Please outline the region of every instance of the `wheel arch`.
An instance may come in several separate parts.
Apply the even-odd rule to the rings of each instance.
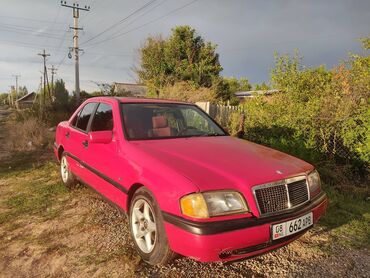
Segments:
[[[126,210],[128,214],[130,209],[132,199],[135,193],[139,188],[144,187],[146,187],[142,184],[140,183],[136,183],[132,185],[129,190],[127,194]]]
[[[58,148],[58,159],[60,162],[63,152],[64,152],[64,148],[61,144]]]

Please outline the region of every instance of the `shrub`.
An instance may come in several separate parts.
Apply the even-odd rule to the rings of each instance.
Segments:
[[[8,150],[17,151],[26,151],[38,149],[43,147],[50,146],[52,142],[53,136],[53,132],[50,132],[45,124],[41,122],[35,117],[31,117],[23,120],[17,120],[13,119],[7,122],[8,127],[7,138],[6,142]]]
[[[160,92],[159,97],[167,99],[178,100],[194,103],[200,101],[205,101],[216,102],[216,94],[213,90],[209,88],[199,87],[194,86],[187,82],[178,82],[171,86],[167,86],[163,88]]]
[[[269,97],[263,97],[259,96],[248,100],[242,105],[246,116],[244,124],[246,138],[287,152],[312,162],[320,162],[328,159],[340,164],[350,163],[363,173],[367,172],[370,160],[370,56],[351,55],[349,59],[329,71],[323,66],[312,68],[304,67],[297,52],[292,58],[287,55],[276,56],[276,63],[271,73],[271,84],[282,92]],[[230,125],[235,129],[238,123],[239,116],[235,115]]]

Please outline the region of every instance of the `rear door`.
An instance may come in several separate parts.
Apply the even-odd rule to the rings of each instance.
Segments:
[[[70,126],[69,131],[66,135],[66,140],[67,142],[65,150],[67,153],[69,158],[68,161],[73,172],[80,178],[84,181],[87,177],[87,170],[84,165],[83,161],[86,154],[88,150],[88,131],[90,127],[91,123],[92,116],[96,108],[97,103],[91,102],[82,107],[75,117],[72,121]]]

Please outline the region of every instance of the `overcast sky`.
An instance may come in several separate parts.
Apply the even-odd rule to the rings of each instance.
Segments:
[[[204,39],[217,44],[224,76],[246,77],[253,83],[269,80],[269,70],[274,64],[273,55],[275,50],[281,53],[292,53],[297,47],[304,58],[304,63],[309,66],[325,65],[331,67],[347,57],[348,52],[363,53],[358,38],[370,35],[370,1],[366,0],[320,0],[316,1],[280,0],[175,0],[79,0],[79,5],[91,5],[91,12],[80,12],[80,23],[84,30],[80,35],[80,47],[85,50],[81,57],[80,69],[81,89],[92,91],[98,89],[92,81],[103,82],[133,82],[136,78],[131,68],[138,62],[136,50],[149,35],[161,34],[166,37],[174,26],[187,24],[195,28]],[[68,47],[73,45],[71,32],[66,32],[69,26],[73,25],[72,10],[60,6],[60,1],[48,0],[1,0],[0,19],[0,92],[8,91],[15,81],[12,75],[17,74],[21,75],[19,84],[28,86],[29,91],[38,89],[42,67],[42,58],[36,54],[44,49],[51,54],[47,61],[48,66],[54,65],[58,68],[57,77],[65,80],[69,91],[74,89],[74,71],[73,60],[67,58]],[[124,18],[150,1],[147,7],[126,20]],[[101,32],[122,20],[123,22],[107,32]]]

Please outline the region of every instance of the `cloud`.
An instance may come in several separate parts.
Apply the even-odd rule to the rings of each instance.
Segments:
[[[83,45],[85,41],[106,29],[146,3],[146,0],[130,1],[97,1],[81,0],[79,4],[91,4],[91,12],[80,12],[80,22],[85,31],[80,33],[80,41],[85,53],[81,58],[81,88],[89,90],[97,89],[89,80],[112,82],[117,81],[134,81],[131,69],[137,59],[135,52],[149,35],[161,34],[168,36],[172,28],[177,25],[188,24],[195,28],[207,40],[217,44],[221,62],[224,69],[222,74],[228,76],[245,76],[253,82],[269,81],[269,69],[274,65],[273,54],[275,50],[281,53],[291,53],[296,47],[304,57],[304,62],[310,66],[325,64],[330,67],[345,58],[349,51],[356,52],[361,51],[360,43],[355,39],[369,35],[370,17],[370,2],[359,0],[328,0],[322,1],[267,0],[263,1],[251,0],[200,0],[181,10],[141,28],[104,43],[93,46]],[[66,58],[68,47],[72,46],[72,33],[65,33],[66,28],[73,23],[72,10],[60,7],[58,1],[38,0],[37,5],[33,1],[21,0],[2,0],[2,9],[0,13],[0,23],[31,27],[36,31],[26,35],[0,31],[0,77],[4,78],[16,73],[23,75],[19,81],[34,91],[39,85],[39,72],[42,68],[42,59],[36,55],[47,45],[46,50],[51,54],[47,64],[61,65],[57,77],[66,79],[66,84],[70,91],[74,88],[74,72],[73,61]],[[158,0],[157,7],[144,15],[140,13],[95,39],[91,43],[110,38],[115,34],[134,29],[190,2],[190,0],[166,1]],[[8,90],[8,84],[0,81],[0,91]],[[56,37],[48,39],[39,35],[51,34]]]

